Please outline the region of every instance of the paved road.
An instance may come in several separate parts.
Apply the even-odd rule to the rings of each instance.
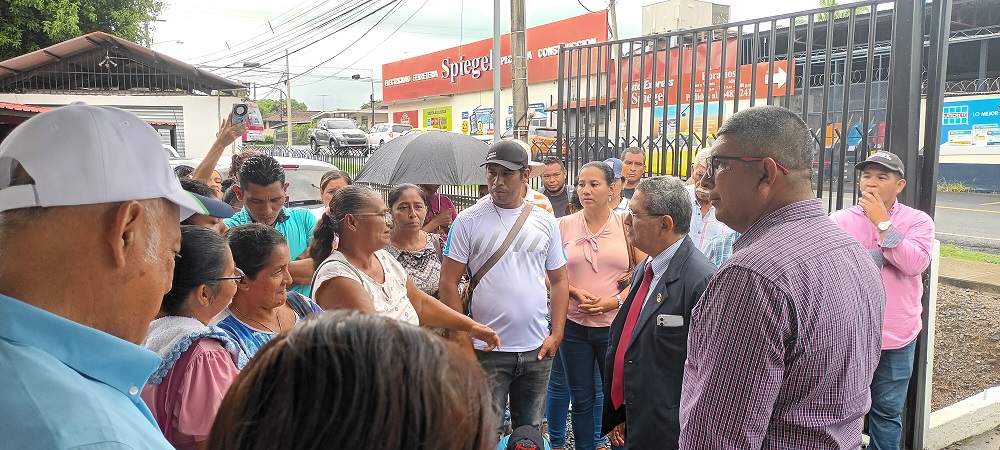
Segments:
[[[938,192],[935,220],[937,238],[944,244],[953,244],[966,249],[996,254],[1000,254],[1000,195],[994,194],[960,193]],[[845,207],[854,203],[853,193],[847,192],[844,199]],[[836,193],[833,193],[832,202],[825,197],[824,203],[829,211],[836,202]],[[825,196],[831,193],[825,192]]]
[[[992,194],[958,193],[938,192],[935,217],[937,236],[942,243],[954,244],[964,248],[996,254],[1000,254],[1000,195]]]

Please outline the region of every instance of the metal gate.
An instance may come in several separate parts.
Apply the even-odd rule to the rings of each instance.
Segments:
[[[911,178],[902,201],[933,214],[936,168],[936,143],[940,113],[951,9],[951,0],[928,4],[911,0],[858,2],[755,20],[588,45],[560,48],[558,98],[555,110],[557,153],[566,161],[571,178],[585,162],[621,156],[628,147],[641,147],[646,153],[646,175],[673,175],[687,179],[697,151],[713,145],[718,127],[731,114],[754,105],[780,105],[797,112],[810,127],[814,140],[813,182],[816,194],[831,211],[855,204],[857,174],[852,167],[874,151],[883,148],[900,155]],[[928,410],[927,327],[920,338],[904,419],[904,448],[922,448]],[[927,94],[926,164],[921,165],[918,147],[922,82]],[[924,308],[927,325],[928,299],[925,288]]]
[[[894,14],[893,1],[852,2],[849,8],[840,6],[744,22],[562,49],[560,53],[560,73],[557,116],[559,149],[573,174],[582,163],[620,155],[628,147],[642,147],[647,153],[647,175],[664,174],[687,178],[696,152],[713,144],[717,128],[726,118],[741,109],[766,104],[783,106],[799,113],[814,135],[814,182],[818,196],[829,199],[828,208],[835,209],[845,206],[845,190],[855,182],[854,163],[885,145],[890,56]]]

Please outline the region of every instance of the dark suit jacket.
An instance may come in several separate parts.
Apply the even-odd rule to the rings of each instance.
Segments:
[[[677,449],[679,440],[679,405],[684,367],[687,351],[688,328],[692,310],[717,268],[698,249],[686,235],[658,283],[650,287],[652,297],[639,316],[630,343],[620,342],[627,313],[634,301],[644,301],[635,297],[640,285],[646,262],[637,265],[633,275],[629,294],[610,328],[610,339],[606,363],[602,433],[607,434],[618,424],[626,421],[626,446],[631,449]],[[619,345],[627,345],[625,356],[624,379],[625,404],[619,409],[614,408],[610,393],[612,383],[615,352]],[[664,315],[683,316],[683,326],[668,326],[657,319]],[[662,302],[656,303],[657,294],[662,295]]]

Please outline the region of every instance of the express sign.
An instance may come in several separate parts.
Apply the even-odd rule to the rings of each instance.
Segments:
[[[658,78],[655,82],[648,78],[633,81],[622,86],[623,92],[630,92],[630,106],[658,106],[668,104],[677,104],[679,95],[681,104],[693,102],[716,102],[720,100],[748,99],[752,97],[762,98],[767,96],[769,87],[773,96],[783,96],[794,80],[794,64],[789,67],[788,60],[774,61],[773,73],[768,63],[747,64],[731,69],[702,71],[663,78]]]
[[[432,96],[472,92],[492,89],[493,70],[498,66],[501,71],[501,84],[504,88],[512,85],[512,78],[509,34],[501,38],[501,56],[498,62],[491,55],[493,43],[491,38],[409,59],[383,65],[383,98],[388,102]],[[558,45],[574,46],[605,42],[607,38],[607,10],[526,29],[528,79],[530,83],[556,80],[558,75]]]

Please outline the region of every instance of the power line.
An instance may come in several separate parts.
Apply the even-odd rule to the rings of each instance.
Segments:
[[[384,9],[400,0],[394,0],[364,15],[366,11],[365,5],[374,2],[371,0],[367,0],[354,7],[350,15],[331,20],[319,25],[296,37],[277,44],[271,47],[276,49],[285,48],[294,41],[311,34],[340,19],[339,22],[351,21],[318,38],[289,52],[289,54],[293,54],[303,50],[316,43],[344,30]],[[275,50],[266,50],[245,58],[250,60],[272,58],[262,62],[262,64],[268,64],[282,59],[284,55],[275,55]],[[253,69],[249,69],[240,71],[230,76],[236,76]]]
[[[582,0],[577,0],[581,7],[590,13],[594,13],[595,11],[592,10],[583,4]]]
[[[391,33],[384,39],[380,43],[375,45],[372,49],[373,51],[385,43],[415,16],[419,12],[425,7],[429,0],[425,0],[418,8]],[[331,75],[312,82],[299,85],[309,85],[318,83],[324,80],[335,76],[359,62],[364,56],[348,64],[348,68],[342,69]]]
[[[266,32],[258,37],[264,39],[260,42],[248,44],[248,50],[255,52],[249,55],[245,54],[245,50],[234,50],[226,55],[205,61],[203,63],[218,61],[230,58],[237,58],[241,60],[253,60],[264,57],[270,57],[280,54],[275,60],[282,58],[285,49],[310,36],[321,31],[326,27],[351,18],[377,0],[366,0],[344,8],[349,2],[343,2],[300,23],[290,24],[289,29],[278,34],[269,36]],[[301,17],[303,13],[295,17]]]
[[[369,34],[372,30],[378,26],[388,17],[406,2],[403,0],[396,3],[396,5],[391,9],[371,27],[362,34],[358,39],[359,41]],[[307,70],[301,74],[289,79],[293,80],[301,76],[309,73],[339,56],[352,47],[347,46],[336,54],[313,67]]]
[[[319,0],[311,4],[307,5],[303,12],[300,13],[279,22],[277,19],[290,13],[307,2],[302,2],[298,6],[272,19],[276,23],[267,22],[268,30],[262,33],[237,43],[225,50],[221,50],[202,55],[191,60],[199,60],[220,54],[227,54],[214,60],[206,60],[202,63],[215,61],[230,56],[236,55],[239,51],[234,51],[233,47],[238,49],[245,44],[253,42],[259,39],[264,39],[257,44],[261,44],[269,38],[275,38],[274,28],[280,28],[303,16],[313,8],[325,2],[325,0]],[[334,6],[328,10],[332,12],[339,8],[343,7],[347,2],[346,2]],[[295,32],[294,27],[289,27],[292,29],[278,33],[279,36],[286,33]],[[306,21],[307,23],[326,14],[321,12],[316,16]],[[263,25],[254,28],[262,28]]]

